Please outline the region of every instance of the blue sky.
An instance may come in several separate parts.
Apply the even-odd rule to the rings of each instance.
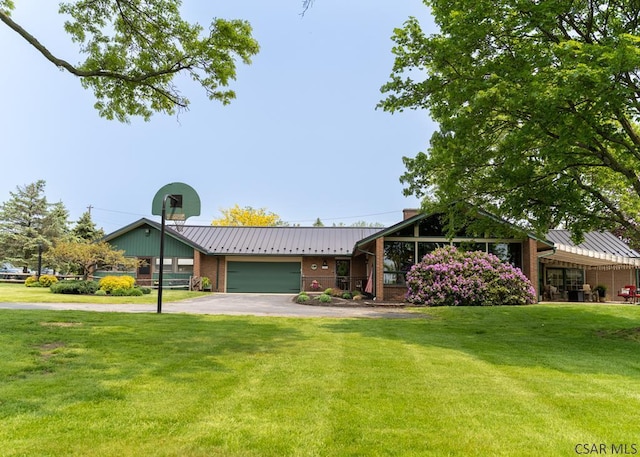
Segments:
[[[420,0],[317,0],[304,17],[300,17],[301,0],[257,0],[211,1],[184,0],[185,16],[206,26],[212,17],[239,18],[249,20],[262,49],[249,66],[240,65],[237,80],[231,84],[238,97],[228,107],[208,100],[200,87],[182,79],[179,87],[191,100],[190,110],[177,116],[154,115],[149,123],[135,118],[129,125],[101,119],[93,107],[94,97],[76,78],[55,68],[9,28],[0,24],[0,58],[4,62],[0,80],[3,91],[0,119],[3,163],[0,184],[0,201],[7,201],[17,187],[44,179],[48,202],[63,201],[74,221],[91,205],[93,221],[109,233],[143,217],[156,218],[151,215],[151,203],[156,191],[169,182],[186,182],[198,192],[202,202],[202,215],[189,219],[190,224],[207,224],[221,215],[220,210],[237,205],[267,209],[291,224],[310,225],[319,217],[326,225],[364,221],[390,225],[401,220],[403,208],[417,207],[419,200],[403,196],[399,178],[405,170],[401,158],[425,150],[435,126],[425,112],[406,112],[392,115],[374,108],[382,96],[379,89],[388,79],[393,63],[391,34],[410,16],[418,17],[426,30],[434,30],[428,9]],[[73,63],[78,61],[76,49],[62,29],[63,18],[57,14],[57,2],[17,2],[13,18],[55,54]]]

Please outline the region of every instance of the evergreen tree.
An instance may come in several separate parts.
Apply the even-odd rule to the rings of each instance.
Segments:
[[[0,205],[0,258],[21,267],[26,271],[27,268],[36,266],[40,248],[44,251],[51,247],[54,242],[64,236],[68,232],[67,223],[68,212],[61,202],[53,205],[48,204],[44,192],[45,180],[39,180],[34,183],[23,186],[17,186],[16,192],[10,192],[10,199]]]
[[[97,240],[105,236],[104,230],[101,228],[97,228],[91,217],[90,211],[87,211],[82,214],[80,218],[76,223],[72,231],[72,236],[78,240],[90,242]]]

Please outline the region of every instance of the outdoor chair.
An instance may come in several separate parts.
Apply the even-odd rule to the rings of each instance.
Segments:
[[[558,299],[560,299],[562,295],[555,286],[551,285],[546,285],[544,288],[543,297],[547,300],[552,301]]]
[[[616,296],[624,298],[625,302],[628,302],[635,303],[636,299],[638,296],[635,285],[625,285],[619,292]]]
[[[584,284],[582,285],[582,289],[584,296],[584,300],[592,302],[592,301],[597,302],[599,301],[599,295],[597,291],[593,291],[591,288],[590,284]]]

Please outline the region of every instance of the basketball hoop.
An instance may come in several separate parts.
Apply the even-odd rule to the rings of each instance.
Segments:
[[[178,232],[182,232],[186,221],[186,217],[184,213],[175,213],[171,212],[173,213],[167,213],[166,216],[166,220],[172,221],[174,224],[175,228]]]
[[[186,220],[184,219],[180,220],[176,219],[177,220],[173,220],[175,227],[175,228],[179,233],[183,231]]]
[[[161,314],[162,302],[163,278],[165,227],[165,220],[173,221],[177,232],[182,232],[187,218],[200,215],[200,199],[194,189],[186,184],[177,182],[168,184],[162,187],[155,195],[152,202],[152,214],[161,216],[161,227],[159,257],[159,263],[161,267],[158,272],[158,289],[157,312]]]

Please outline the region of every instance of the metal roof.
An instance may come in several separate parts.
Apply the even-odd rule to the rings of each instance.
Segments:
[[[276,227],[184,226],[181,236],[202,247],[210,254],[239,255],[295,255],[299,256],[344,255],[350,256],[357,242],[383,229],[379,228],[351,227]],[[174,230],[169,225],[167,229]]]
[[[552,255],[545,254],[539,259],[544,263],[553,263],[570,267],[586,267],[592,269],[621,269],[640,268],[640,253],[628,247],[625,243],[610,232],[590,232],[585,234],[583,242],[576,245],[571,238],[571,233],[566,230],[552,230],[546,237],[555,243]]]
[[[595,231],[584,234],[584,241],[579,244],[575,244],[571,238],[571,232],[567,230],[551,230],[547,235],[547,239],[554,242],[554,244],[578,248],[584,250],[610,254],[615,256],[632,257],[640,257],[640,253],[632,249],[616,236],[609,232]]]

